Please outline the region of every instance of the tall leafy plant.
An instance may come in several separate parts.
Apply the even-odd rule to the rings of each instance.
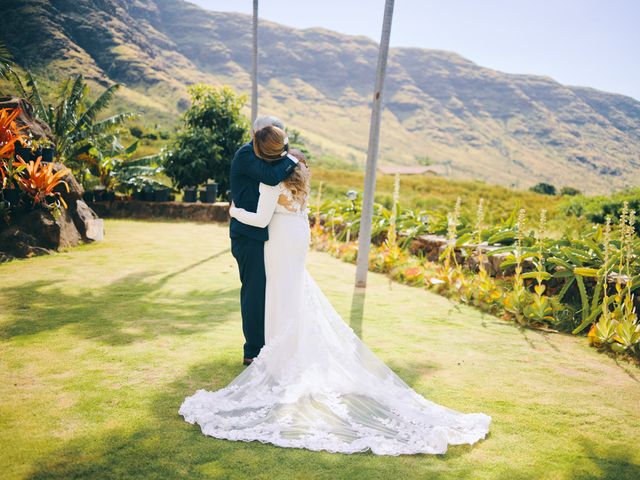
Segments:
[[[34,107],[37,117],[49,125],[53,133],[56,152],[58,159],[72,168],[77,169],[81,168],[82,164],[80,157],[106,138],[112,136],[126,120],[137,114],[131,112],[121,113],[101,119],[97,119],[109,105],[120,86],[116,84],[109,87],[94,100],[90,100],[90,90],[82,75],[77,75],[63,81],[60,86],[58,95],[54,104],[45,104],[36,80],[31,73],[27,70],[24,81],[18,76],[14,75],[14,82],[20,95],[28,99]]]
[[[545,244],[546,222],[546,210],[542,209],[540,213],[539,225],[536,237],[536,243],[534,257],[535,270],[522,275],[522,278],[530,278],[535,279],[534,292],[529,303],[524,310],[524,314],[531,324],[538,325],[554,321],[553,310],[550,299],[545,293],[547,287],[544,282],[552,278],[551,274],[546,271],[545,262]]]
[[[221,191],[227,191],[229,184],[228,176],[231,161],[235,152],[248,138],[249,124],[240,110],[246,101],[246,96],[238,96],[230,87],[213,87],[205,85],[194,85],[189,88],[192,105],[182,116],[182,126],[173,144],[169,147],[164,162],[165,170],[177,188],[195,187],[211,179],[217,182]]]

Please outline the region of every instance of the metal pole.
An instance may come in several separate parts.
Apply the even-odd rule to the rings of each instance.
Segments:
[[[366,281],[368,272],[373,210],[373,204],[376,181],[376,168],[379,146],[379,138],[381,118],[381,109],[383,88],[388,56],[389,42],[393,14],[394,0],[386,0],[385,5],[382,33],[379,51],[375,86],[373,99],[366,168],[359,237],[356,276],[356,287],[366,287]]]
[[[258,32],[258,0],[253,0],[252,38],[253,42],[252,67],[252,85],[251,108],[251,124],[253,125],[256,119],[258,110]]]

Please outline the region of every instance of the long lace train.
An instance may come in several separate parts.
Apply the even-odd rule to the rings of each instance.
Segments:
[[[282,322],[254,362],[225,388],[211,392],[202,389],[184,400],[179,412],[188,423],[198,424],[205,435],[228,440],[259,441],[280,446],[348,453],[370,450],[376,455],[424,454],[444,454],[449,444],[471,444],[487,436],[491,418],[483,413],[464,414],[431,402],[415,392],[371,352],[340,317],[305,269],[304,272],[301,309],[295,321]]]

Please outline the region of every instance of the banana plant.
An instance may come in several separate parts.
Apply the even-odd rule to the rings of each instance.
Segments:
[[[113,115],[98,121],[98,116],[107,108],[120,87],[117,83],[112,85],[102,92],[95,101],[91,102],[89,98],[89,88],[82,75],[77,75],[63,81],[60,85],[56,104],[45,104],[36,80],[31,72],[27,70],[24,82],[17,74],[12,76],[13,81],[20,95],[26,98],[32,103],[37,117],[49,125],[53,133],[56,152],[58,159],[72,168],[81,167],[77,162],[77,158],[96,146],[96,142],[112,135],[123,124],[129,119],[135,117],[137,113],[127,112]]]

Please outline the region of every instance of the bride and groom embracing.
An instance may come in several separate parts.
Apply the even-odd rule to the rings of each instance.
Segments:
[[[241,308],[245,341],[243,362],[248,367],[226,387],[216,391],[199,390],[185,399],[179,411],[187,422],[199,425],[203,434],[222,439],[265,442],[279,446],[344,453],[370,451],[378,455],[444,454],[449,444],[473,444],[487,435],[491,418],[483,413],[463,414],[432,402],[419,395],[373,354],[341,318],[304,267],[310,239],[307,205],[310,188],[310,172],[302,152],[290,150],[283,123],[273,117],[259,117],[253,125],[252,141],[240,148],[233,159],[230,178],[232,199],[230,232],[233,256],[237,259],[241,282]]]

